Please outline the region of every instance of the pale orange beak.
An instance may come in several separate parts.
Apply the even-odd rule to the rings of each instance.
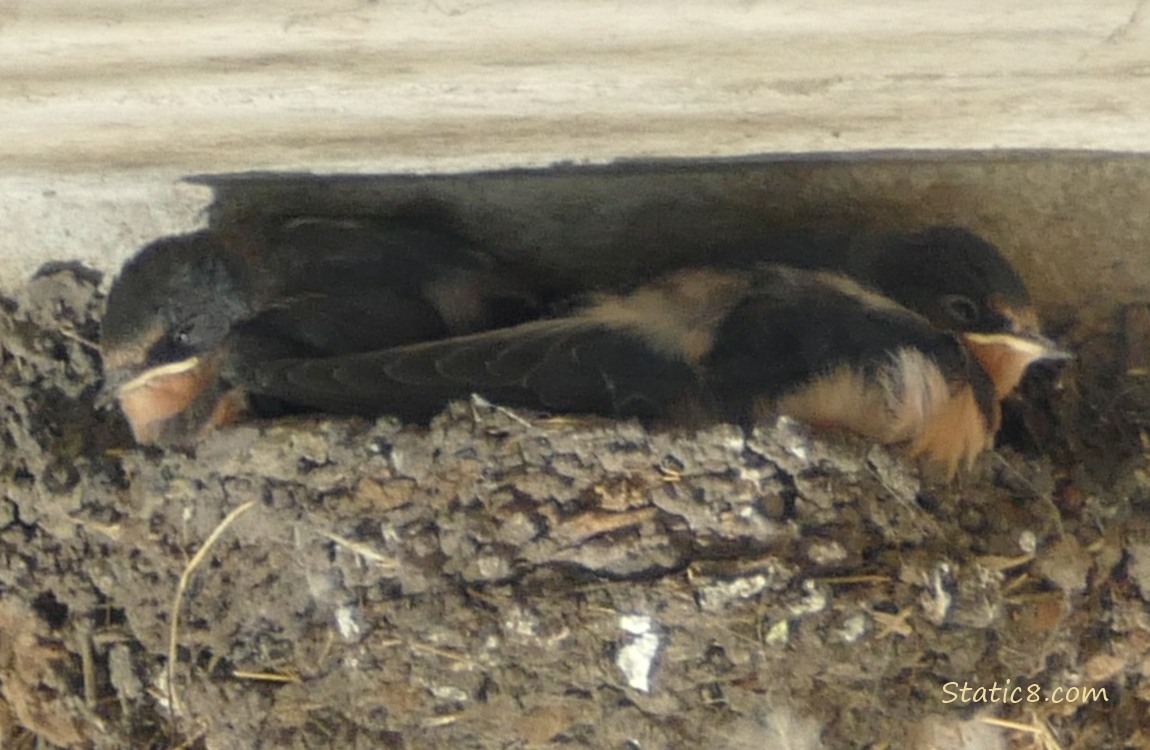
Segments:
[[[986,333],[971,332],[962,334],[961,338],[995,383],[996,398],[1002,399],[1015,389],[1030,365],[1038,361],[1068,360],[1074,358],[1071,353],[1059,347],[1055,342],[1039,333],[1037,317],[1030,308],[1020,312],[1003,311],[1014,325],[1014,330],[1006,332]]]
[[[215,378],[215,368],[194,357],[186,360],[154,368],[121,385],[117,392],[117,398],[137,441],[142,444],[153,444],[163,441],[166,425],[172,418],[190,408],[193,403]]]

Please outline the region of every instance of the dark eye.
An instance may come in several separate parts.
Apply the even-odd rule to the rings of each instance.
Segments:
[[[966,326],[973,325],[979,320],[979,307],[971,298],[961,295],[948,295],[942,299],[942,307],[955,324]]]
[[[150,367],[184,360],[193,354],[192,337],[192,326],[185,326],[168,331],[166,336],[159,339],[149,350],[147,354],[147,361]]]

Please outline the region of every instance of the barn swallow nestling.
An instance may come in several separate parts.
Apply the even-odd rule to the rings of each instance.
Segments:
[[[999,423],[999,399],[1013,389],[1029,362],[1063,355],[1050,342],[1021,325],[956,335],[936,328],[925,317],[839,274],[762,264],[746,270],[692,269],[679,271],[624,295],[609,295],[568,316],[493,331],[365,353],[325,358],[233,360],[229,376],[250,390],[322,411],[369,415],[392,414],[423,421],[451,400],[476,392],[497,403],[556,412],[584,412],[672,421],[685,417],[752,423],[766,413],[785,414],[818,426],[844,428],[884,444],[907,443],[911,452],[952,473],[990,446]]]
[[[538,316],[535,300],[503,270],[496,274],[490,261],[459,238],[395,223],[323,219],[300,219],[164,238],[146,247],[127,263],[110,291],[100,344],[108,387],[118,399],[139,443],[185,442],[218,422],[229,421],[245,406],[246,398],[219,378],[219,369],[237,336],[269,356],[321,357],[377,349],[517,323]]]
[[[1055,348],[1041,336],[1039,321],[1023,279],[995,245],[962,227],[936,226],[912,232],[865,232],[857,231],[785,232],[725,250],[725,255],[753,262],[759,259],[800,268],[828,270],[848,276],[926,318],[934,327],[959,334],[988,371],[994,373],[999,399],[1010,393],[1034,358],[1048,358]]]

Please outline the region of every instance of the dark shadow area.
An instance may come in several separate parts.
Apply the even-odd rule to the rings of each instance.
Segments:
[[[612,285],[677,265],[713,259],[725,249],[771,230],[808,227],[909,229],[931,224],[958,224],[987,236],[1017,264],[1043,306],[1092,304],[1110,273],[1120,287],[1137,284],[1150,296],[1150,256],[1144,247],[1150,228],[1144,207],[1150,199],[1150,159],[1137,155],[1072,152],[898,153],[619,163],[605,166],[558,165],[554,168],[428,176],[384,175],[229,174],[195,176],[190,181],[211,186],[217,195],[209,219],[214,226],[254,216],[299,215],[400,217],[464,235],[501,259],[519,262],[561,286]],[[1078,267],[1069,278],[1058,266],[1069,262]]]

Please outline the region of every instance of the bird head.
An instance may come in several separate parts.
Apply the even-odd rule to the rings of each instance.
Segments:
[[[196,413],[195,402],[215,387],[220,350],[232,328],[249,314],[251,303],[243,277],[217,237],[207,231],[165,238],[146,246],[126,264],[109,293],[101,337],[101,353],[104,365],[106,393],[118,400],[139,443],[166,442],[168,432],[175,429],[171,417],[184,412]],[[218,395],[210,397],[214,408]]]
[[[993,380],[997,397],[1001,399],[1016,387],[1028,367],[1036,361],[1069,359],[1071,355],[1041,334],[1038,316],[1023,280],[995,245],[964,229],[953,227],[934,227],[914,233],[878,237],[868,251],[865,275],[878,291],[928,319],[935,327],[957,334]]]

